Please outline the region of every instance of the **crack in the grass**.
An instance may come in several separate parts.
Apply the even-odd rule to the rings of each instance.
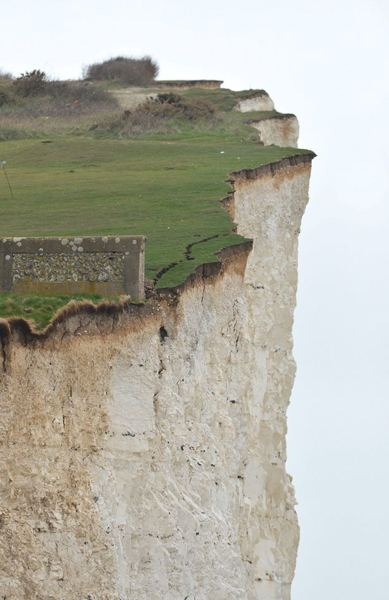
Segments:
[[[162,268],[155,276],[153,281],[155,285],[159,279],[167,272],[173,268],[178,264],[180,263],[176,262],[173,262],[168,265]],[[178,261],[181,262],[183,261]]]
[[[213,239],[229,235],[227,232],[223,234],[216,234],[191,243],[187,245],[184,252],[184,256],[187,261],[195,260],[195,257],[192,257],[191,254],[193,246],[204,243]],[[179,264],[183,262],[184,259],[182,259],[177,262],[173,262],[168,265],[164,267],[159,271],[157,273],[153,279],[155,285],[159,279],[170,270]]]
[[[191,254],[193,246],[203,243],[207,242],[207,241],[221,237],[228,235],[227,233],[223,234],[217,234],[197,241],[187,245],[184,254],[186,258],[186,260],[195,260],[195,258],[191,256]]]

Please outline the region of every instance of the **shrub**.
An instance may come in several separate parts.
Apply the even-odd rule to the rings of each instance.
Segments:
[[[43,71],[37,70],[33,70],[33,71],[22,74],[14,81],[14,84],[17,94],[24,97],[32,96],[41,94],[45,89],[48,82],[46,75]]]
[[[173,93],[165,93],[148,99],[131,111],[127,110],[118,118],[116,118],[105,124],[105,129],[116,132],[121,137],[128,137],[158,133],[178,132],[189,126],[195,126],[202,123],[213,126],[216,122],[215,116],[215,106],[208,101],[198,99],[190,100]]]
[[[5,91],[1,90],[0,91],[0,106],[4,105],[10,102],[10,99],[8,95]]]
[[[156,114],[162,116],[166,113],[167,118],[172,115],[176,118],[191,121],[208,120],[214,116],[216,108],[211,102],[201,99],[186,99],[179,95],[169,92],[159,94],[154,98],[139,106],[137,110],[148,110]]]
[[[116,80],[126,84],[144,86],[149,84],[154,80],[158,73],[159,69],[158,65],[151,57],[147,56],[138,59],[131,57],[124,57],[120,56],[118,57],[109,59],[103,62],[90,65],[84,70],[84,79],[98,81],[112,81]]]

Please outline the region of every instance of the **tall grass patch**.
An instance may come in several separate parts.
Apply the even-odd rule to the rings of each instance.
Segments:
[[[220,121],[216,115],[216,108],[211,102],[201,99],[186,99],[177,94],[169,93],[163,93],[154,98],[150,98],[131,111],[126,110],[117,118],[102,126],[111,131],[115,132],[120,139],[162,133],[168,133],[181,132],[189,128],[213,127]]]
[[[80,81],[45,81],[42,87],[26,95],[13,85],[16,81],[2,85],[0,80],[0,140],[13,139],[19,139],[23,137],[38,137],[45,135],[70,133],[75,134],[85,133],[92,125],[100,120],[120,113],[120,109],[116,98],[108,91],[92,83]]]

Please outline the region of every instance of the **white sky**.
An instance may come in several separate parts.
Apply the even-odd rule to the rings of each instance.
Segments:
[[[144,2],[88,0],[14,0],[1,12],[0,66],[17,74],[37,67],[60,79],[81,76],[82,65],[119,54],[151,54],[161,64],[160,78],[218,78],[234,89],[266,88],[279,110],[298,114],[301,128],[300,146],[315,150],[310,204],[304,219],[300,243],[300,277],[294,337],[298,374],[289,412],[288,467],[296,484],[302,535],[292,600],[387,600],[389,518],[388,513],[389,404],[388,331],[389,284],[388,279],[388,111],[389,3],[384,0],[293,0],[195,0],[148,0]]]

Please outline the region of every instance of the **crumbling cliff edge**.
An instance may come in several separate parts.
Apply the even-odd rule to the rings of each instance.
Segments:
[[[43,334],[33,333],[23,321],[0,322],[0,450],[1,454],[0,543],[0,596],[12,600],[27,599],[204,600],[289,600],[299,536],[292,482],[285,469],[286,412],[295,373],[291,336],[297,284],[297,242],[302,216],[307,202],[312,152],[232,175],[233,195],[224,203],[237,227],[237,232],[253,240],[221,251],[220,262],[202,266],[179,288],[160,291],[154,299],[141,306],[126,304],[68,308]]]

